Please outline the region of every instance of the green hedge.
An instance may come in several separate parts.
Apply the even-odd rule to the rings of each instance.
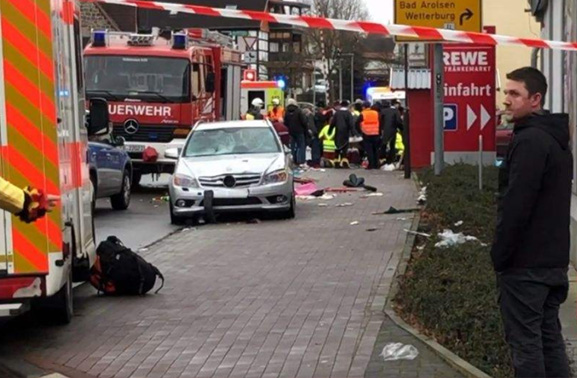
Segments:
[[[497,169],[493,167],[484,170],[484,190],[479,192],[478,185],[477,167],[461,164],[447,167],[441,176],[435,177],[430,169],[419,173],[420,180],[427,188],[427,204],[421,218],[420,231],[432,234],[430,239],[418,237],[407,271],[400,281],[400,289],[395,299],[396,309],[404,319],[418,328],[464,359],[494,377],[509,377],[513,375],[508,349],[504,339],[500,315],[498,310],[495,277],[490,259],[490,245],[493,237],[496,214],[495,194],[497,190]],[[459,246],[442,249],[436,248],[437,234],[447,229],[478,237],[486,246],[476,242],[469,242]],[[462,220],[463,226],[455,227],[455,223]]]

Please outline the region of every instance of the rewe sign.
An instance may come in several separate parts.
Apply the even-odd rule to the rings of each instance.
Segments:
[[[495,103],[495,80],[496,76],[495,61],[495,48],[491,46],[453,45],[444,45],[443,59],[444,65],[445,140],[445,151],[466,153],[478,151],[479,135],[483,135],[483,151],[495,151],[496,114]]]

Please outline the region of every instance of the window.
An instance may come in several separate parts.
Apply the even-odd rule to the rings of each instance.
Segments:
[[[152,101],[171,102],[184,102],[190,100],[190,67],[188,59],[181,59],[157,57],[131,56],[86,56],[86,92],[89,97],[103,97],[110,100],[116,100],[127,97]]]
[[[282,52],[290,52],[290,44],[288,43],[283,43],[282,46]]]
[[[200,72],[200,66],[198,63],[194,63],[192,67],[192,88],[191,88],[193,96],[198,97],[200,93],[201,89]]]
[[[232,128],[205,130],[197,130],[191,135],[185,149],[185,157],[216,156],[238,154],[248,154],[277,153],[281,151],[273,130],[267,127],[257,128],[242,128]]]
[[[77,84],[77,88],[79,92],[83,92],[84,82],[82,62],[82,45],[80,25],[79,20],[75,14],[73,23],[74,35],[74,43],[76,70]]]
[[[269,52],[274,53],[278,53],[279,51],[279,43],[277,42],[270,42],[269,45]]]
[[[299,53],[301,53],[301,46],[300,42],[293,42],[293,51],[298,54]]]

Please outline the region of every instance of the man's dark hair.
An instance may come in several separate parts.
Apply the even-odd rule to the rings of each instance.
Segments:
[[[363,107],[366,108],[371,108],[371,103],[369,101],[365,101],[363,104]]]
[[[544,105],[548,87],[547,81],[545,77],[539,70],[532,67],[524,67],[515,70],[507,74],[506,77],[507,79],[519,82],[523,82],[528,91],[531,96],[537,93],[540,93],[542,97],[541,105]]]
[[[347,100],[343,100],[340,104],[340,106],[345,107],[346,107],[350,106],[350,102]]]

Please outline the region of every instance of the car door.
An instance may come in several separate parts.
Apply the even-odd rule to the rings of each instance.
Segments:
[[[98,180],[97,187],[97,194],[98,198],[108,197],[115,193],[115,180],[114,173],[112,169],[111,158],[112,157],[111,146],[105,143],[97,142],[89,142],[89,152],[91,156],[91,160],[95,163],[97,171]]]

